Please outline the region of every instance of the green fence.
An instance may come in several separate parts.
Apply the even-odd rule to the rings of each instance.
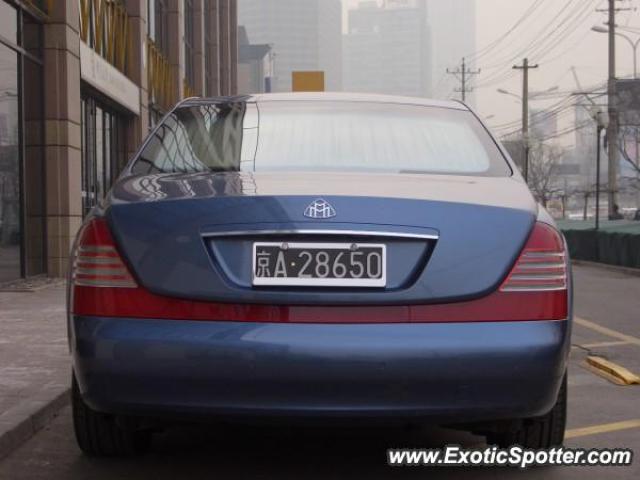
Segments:
[[[562,221],[558,223],[566,238],[572,258],[634,268],[640,268],[640,222],[618,221],[608,221],[602,222],[600,230],[596,231],[593,222]]]

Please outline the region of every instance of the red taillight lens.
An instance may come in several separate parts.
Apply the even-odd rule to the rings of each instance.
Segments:
[[[514,267],[500,289],[503,292],[533,292],[567,290],[567,262],[563,239],[558,231],[552,227],[543,223],[536,223],[528,241]]]
[[[137,284],[124,263],[117,250],[105,219],[95,218],[84,226],[80,234],[73,261],[72,270],[72,279],[75,286],[98,287],[136,288]]]

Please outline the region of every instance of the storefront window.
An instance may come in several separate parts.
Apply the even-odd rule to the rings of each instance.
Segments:
[[[43,115],[43,103],[42,65],[25,58],[23,66],[24,76],[24,91],[28,92],[23,97],[24,148],[23,152],[24,160],[23,164],[24,206],[25,231],[24,238],[24,247],[25,275],[29,276],[46,272],[45,248],[44,243],[46,218],[45,205],[44,146]]]
[[[44,238],[45,232],[44,200],[45,194],[43,144],[43,99],[41,45],[41,25],[24,12],[0,0],[0,283],[45,272]]]
[[[18,75],[18,55],[13,51],[0,43],[0,282],[18,278],[21,272],[20,257],[21,230],[20,225],[20,165],[19,140],[20,130],[19,126]]]
[[[81,116],[82,124],[82,187],[83,211],[85,215],[103,199],[125,162],[125,128],[127,120],[125,116],[103,104],[90,96],[83,96]]]

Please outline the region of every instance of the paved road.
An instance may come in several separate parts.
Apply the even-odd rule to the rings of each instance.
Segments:
[[[436,428],[418,431],[407,431],[400,429],[363,429],[325,428],[285,430],[272,428],[240,427],[233,429],[209,426],[175,429],[157,438],[151,452],[139,460],[96,460],[82,457],[74,443],[69,409],[65,409],[51,425],[0,463],[0,479],[89,479],[96,480],[120,478],[152,479],[201,478],[275,478],[280,479],[319,478],[382,478],[395,477],[418,478],[502,478],[595,479],[640,478],[640,458],[633,466],[625,468],[541,468],[525,471],[506,469],[457,469],[393,468],[386,466],[386,449],[391,446],[426,447],[454,443],[470,446],[482,446],[482,439],[463,433]],[[594,447],[628,447],[640,453],[640,427],[610,430],[619,422],[640,419],[640,386],[616,386],[583,368],[582,363],[588,351],[605,355],[627,366],[640,366],[640,279],[591,267],[577,267],[575,271],[576,291],[576,315],[590,323],[575,324],[569,383],[569,446]],[[594,432],[584,435],[577,428],[597,426]],[[599,326],[608,327],[604,332]]]

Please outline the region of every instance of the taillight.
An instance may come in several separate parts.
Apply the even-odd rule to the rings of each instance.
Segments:
[[[567,290],[567,262],[563,239],[558,231],[551,226],[537,222],[523,250],[514,267],[500,289],[503,292],[533,292]]]
[[[72,270],[72,278],[74,285],[79,286],[106,288],[110,287],[123,288],[136,288],[137,284],[119,254],[105,220],[101,218],[94,218],[84,226],[80,234],[73,261]]]

